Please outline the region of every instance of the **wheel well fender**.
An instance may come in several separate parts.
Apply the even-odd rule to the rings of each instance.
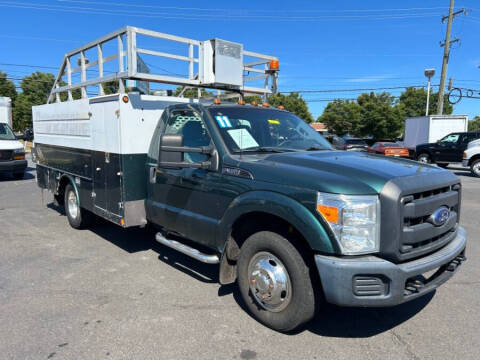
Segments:
[[[65,192],[65,189],[68,184],[72,185],[73,188],[75,192],[79,205],[80,207],[80,198],[78,190],[74,177],[68,174],[62,174],[60,178],[58,184],[57,190],[56,192],[60,199],[61,200],[63,201],[63,197]]]
[[[471,166],[473,162],[480,159],[480,154],[475,154],[477,155],[472,156],[469,160],[468,166]]]
[[[336,243],[332,241],[326,230],[326,224],[321,223],[321,220],[317,219],[311,211],[298,201],[285,195],[273,192],[265,191],[252,191],[243,194],[233,200],[220,222],[216,235],[218,244],[220,244],[220,248],[224,249],[228,240],[231,235],[232,229],[237,220],[249,213],[263,213],[271,215],[281,219],[291,225],[306,241],[311,249],[326,253],[334,253],[337,249]]]

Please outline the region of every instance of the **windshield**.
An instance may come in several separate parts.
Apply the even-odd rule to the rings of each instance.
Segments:
[[[296,116],[288,112],[271,109],[228,107],[215,106],[208,109],[210,113],[215,120],[222,136],[230,151],[234,153],[249,151],[255,152],[270,151],[274,152],[308,150],[328,150],[332,149],[327,140],[320,135],[306,123]]]
[[[397,143],[382,143],[382,146],[385,147],[401,147],[401,145]]]
[[[8,125],[3,123],[0,123],[0,140],[16,140],[16,138],[12,131]]]

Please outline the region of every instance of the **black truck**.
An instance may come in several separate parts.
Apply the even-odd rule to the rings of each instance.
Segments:
[[[469,142],[480,138],[480,131],[475,132],[453,133],[447,135],[443,138],[435,143],[419,144],[421,145],[416,146],[415,153],[415,158],[419,161],[425,163],[435,163],[442,167],[447,167],[451,163],[457,163],[462,162],[463,153],[466,149]]]

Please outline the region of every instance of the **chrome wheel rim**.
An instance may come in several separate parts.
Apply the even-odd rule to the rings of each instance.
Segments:
[[[472,171],[476,176],[480,176],[480,162],[476,162],[472,167]]]
[[[422,157],[421,155],[418,159],[419,162],[424,163],[429,163],[429,159],[428,156],[424,155]]]
[[[70,191],[68,195],[68,211],[72,218],[77,218],[79,209],[78,208],[77,198],[75,193],[74,191]]]
[[[290,278],[286,268],[278,258],[269,252],[259,252],[251,259],[248,268],[250,290],[254,298],[260,306],[266,310],[273,312],[280,312],[288,306],[292,297],[292,288]]]

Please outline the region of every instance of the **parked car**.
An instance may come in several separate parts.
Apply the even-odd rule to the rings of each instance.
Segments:
[[[332,143],[336,149],[350,151],[367,151],[368,147],[367,143],[363,139],[359,138],[339,138],[340,140],[336,142]]]
[[[5,123],[0,123],[0,173],[12,173],[15,178],[20,179],[24,177],[26,166],[27,168],[27,162],[25,159],[25,154],[23,146],[17,139],[9,125]]]
[[[415,156],[416,160],[425,163],[435,163],[442,167],[447,167],[449,163],[458,162],[462,162],[463,157],[463,153],[467,148],[468,143],[472,141],[480,138],[480,131],[474,132],[463,132],[451,133],[435,143],[422,144],[417,146],[415,152]]]
[[[463,154],[463,166],[469,167],[473,175],[480,178],[480,139],[478,139],[473,141],[468,144],[467,148]]]
[[[367,152],[372,153],[381,154],[386,156],[403,157],[409,157],[409,153],[408,149],[394,142],[375,142],[372,146],[368,148]]]

